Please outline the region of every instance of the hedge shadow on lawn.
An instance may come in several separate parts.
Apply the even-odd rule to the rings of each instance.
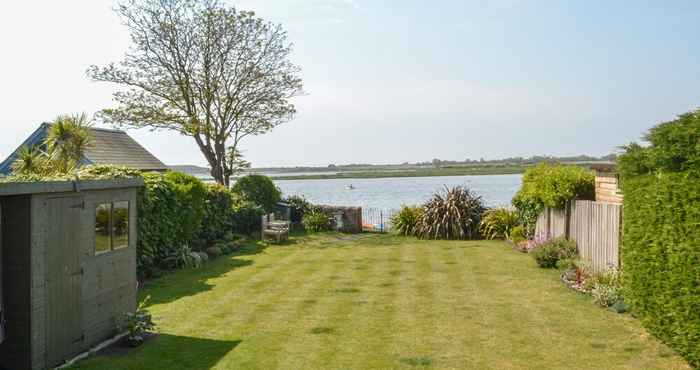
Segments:
[[[256,240],[243,245],[241,249],[229,255],[222,256],[206,263],[202,267],[176,271],[146,282],[147,289],[141,292],[143,296],[150,295],[147,306],[159,304],[170,303],[183,297],[195,295],[199,293],[211,290],[215,286],[207,282],[210,279],[219,277],[235,269],[252,265],[254,261],[245,259],[240,259],[235,257],[255,255],[263,252],[269,246]]]
[[[179,336],[167,334],[159,334],[153,340],[146,343],[141,347],[122,355],[97,355],[96,359],[108,356],[114,369],[128,368],[157,369],[208,369],[213,367],[224,357],[238,346],[243,341],[239,340],[217,340],[202,338]],[[85,365],[89,365],[89,359]]]
[[[184,297],[194,295],[211,290],[214,286],[213,284],[206,282],[210,279],[219,277],[228,272],[234,269],[252,265],[254,261],[239,259],[229,256],[223,256],[213,261],[206,263],[201,267],[188,270],[181,270],[176,273],[168,274],[162,277],[149,282],[148,287],[141,294],[150,296],[146,306],[169,303]]]

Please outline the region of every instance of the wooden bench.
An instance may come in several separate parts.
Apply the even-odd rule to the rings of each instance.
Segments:
[[[288,240],[289,234],[290,225],[289,221],[279,220],[275,220],[275,214],[270,214],[262,216],[262,228],[261,237],[263,241],[268,240],[273,240],[277,243]]]

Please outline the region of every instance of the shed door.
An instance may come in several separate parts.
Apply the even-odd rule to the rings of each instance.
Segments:
[[[50,366],[59,364],[75,355],[81,350],[84,337],[82,323],[81,294],[81,282],[83,273],[80,262],[81,242],[81,223],[84,206],[82,197],[66,197],[47,200],[47,272],[47,353],[48,361]]]

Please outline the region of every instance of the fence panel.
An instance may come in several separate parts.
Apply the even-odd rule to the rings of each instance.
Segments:
[[[593,271],[603,271],[611,266],[619,267],[619,254],[621,213],[622,209],[621,205],[616,204],[588,201],[576,201],[570,205],[569,214],[564,210],[545,209],[537,219],[536,232],[539,237],[551,238],[564,236],[577,242],[581,257],[591,262]]]
[[[578,246],[581,257],[591,262],[594,271],[603,271],[611,266],[619,267],[619,250],[620,238],[621,206],[616,204],[587,201],[576,201],[572,208],[571,217],[571,239],[576,241]]]
[[[535,233],[538,237],[551,238],[566,236],[567,222],[567,215],[566,210],[562,210],[546,208],[541,212],[537,219]]]

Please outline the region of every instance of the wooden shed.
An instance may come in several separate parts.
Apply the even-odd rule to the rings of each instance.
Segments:
[[[591,167],[595,172],[595,194],[597,202],[608,203],[620,205],[623,201],[623,196],[619,184],[619,177],[617,173],[616,165],[613,163],[608,164],[597,164]]]
[[[43,369],[56,366],[116,334],[116,322],[123,312],[135,310],[137,302],[136,253],[137,223],[137,189],[144,184],[141,178],[102,181],[11,183],[0,184],[0,307],[2,314],[0,325],[0,367],[8,370],[25,369]]]

